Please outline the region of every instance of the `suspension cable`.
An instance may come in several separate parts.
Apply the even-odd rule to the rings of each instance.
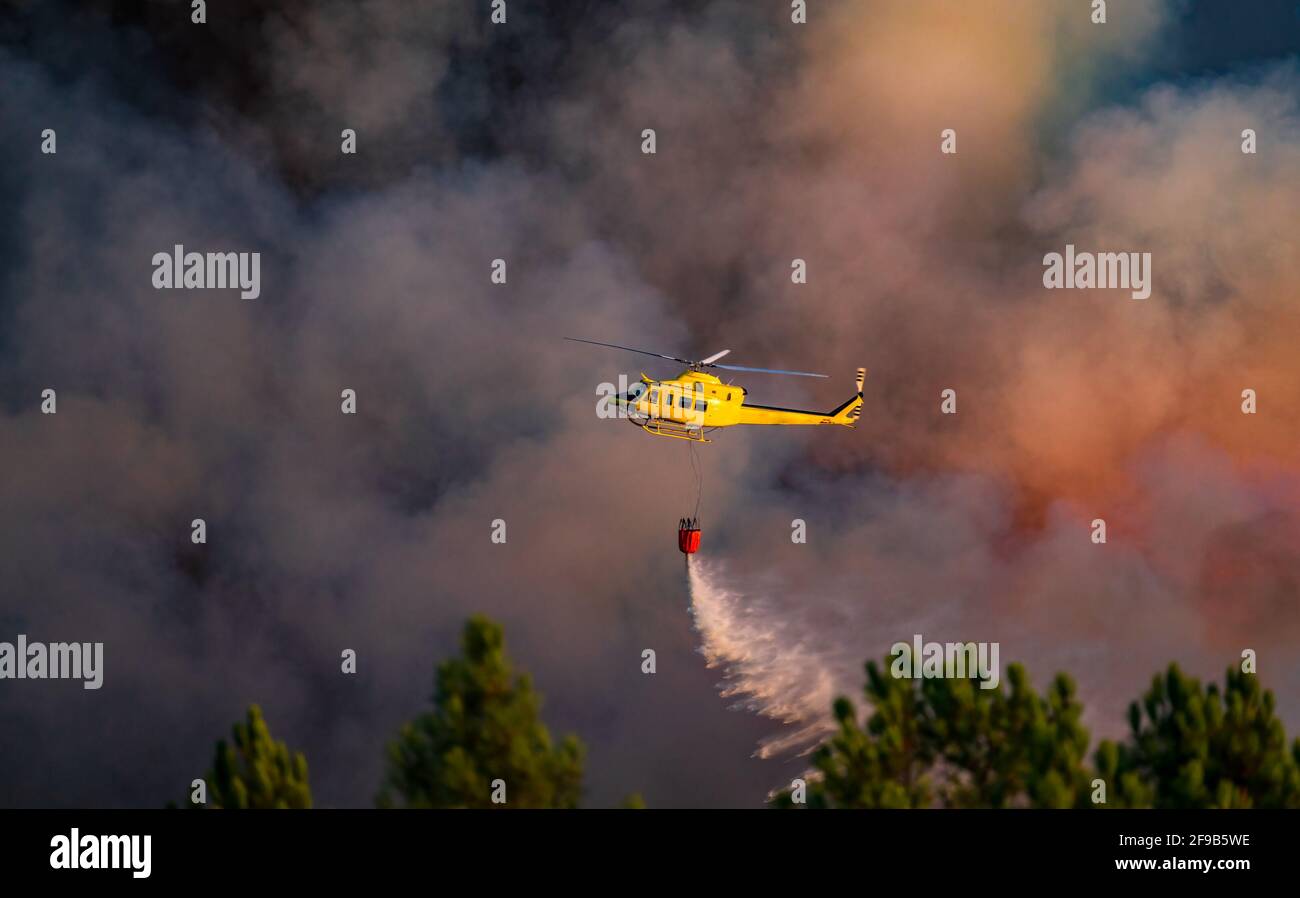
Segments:
[[[695,480],[697,489],[697,497],[695,506],[694,519],[696,522],[696,526],[699,526],[699,512],[702,496],[702,483],[703,479],[702,468],[702,464],[696,454],[696,447],[693,442],[688,442],[688,446],[691,465]]]

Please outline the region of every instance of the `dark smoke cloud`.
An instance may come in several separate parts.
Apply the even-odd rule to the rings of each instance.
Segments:
[[[792,36],[784,8],[725,2],[528,10],[511,3],[509,32],[488,28],[478,4],[239,4],[201,33],[161,5],[119,22],[89,11],[58,32],[32,27],[1,60],[0,116],[23,135],[58,128],[59,155],[40,157],[34,137],[4,144],[0,179],[11,202],[3,233],[0,636],[105,641],[105,688],[38,682],[0,690],[3,805],[155,804],[179,796],[210,760],[211,740],[257,700],[277,733],[308,753],[320,804],[366,805],[379,784],[383,741],[422,704],[466,614],[481,610],[504,620],[513,652],[547,695],[547,721],[588,741],[590,804],[642,790],[652,804],[755,804],[801,762],[749,759],[752,749],[784,759],[838,691],[857,692],[862,661],[909,637],[994,640],[1041,679],[1060,667],[1077,674],[1098,730],[1113,730],[1124,703],[1169,659],[1212,677],[1249,646],[1295,726],[1297,525],[1295,306],[1299,274],[1292,222],[1300,164],[1294,72],[1157,89],[1114,105],[1095,92],[1100,74],[1136,67],[1164,22],[1158,4],[1111,5],[1112,25],[1095,29],[1050,4],[980,4],[951,23],[952,4],[844,3]],[[696,499],[687,448],[595,417],[596,383],[639,372],[635,360],[559,342],[567,334],[699,355],[731,346],[742,363],[819,367],[835,376],[825,386],[747,380],[754,398],[834,406],[858,363],[870,367],[864,423],[853,433],[727,433],[703,450],[706,559],[689,585],[670,528]],[[1142,305],[1121,294],[1042,291],[1041,256],[1070,242],[1153,252],[1158,291]],[[262,252],[262,296],[152,290],[149,259],[173,246]],[[703,619],[699,578],[735,600]],[[83,63],[137,47],[142,68]],[[747,696],[750,707],[795,724],[786,728],[726,708]],[[956,420],[937,415],[940,389],[960,392]],[[1236,411],[1243,385],[1260,391],[1258,417]],[[341,128],[358,128],[360,155],[337,154]],[[958,157],[937,154],[941,128],[958,129]],[[1108,519],[1111,544],[1090,545],[1087,522]],[[809,285],[789,284],[790,258],[809,259]],[[1239,154],[1243,126],[1261,132],[1259,156]],[[342,648],[358,650],[360,674],[337,672]],[[208,546],[189,544],[191,518],[208,520]],[[57,416],[36,409],[44,387],[59,389]],[[358,391],[358,415],[338,414],[342,388]],[[640,155],[643,127],[658,129],[659,154]],[[489,264],[507,258],[509,285],[489,284]],[[809,545],[789,543],[794,517],[809,521]],[[658,651],[658,674],[640,674],[641,649]],[[508,521],[507,545],[489,543],[492,519]]]

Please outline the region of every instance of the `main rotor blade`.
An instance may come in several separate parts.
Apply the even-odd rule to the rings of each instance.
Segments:
[[[740,366],[721,364],[713,364],[712,367],[735,371],[767,373],[825,378],[830,376],[823,374],[797,371],[774,369]]]
[[[728,354],[731,350],[725,350],[699,362],[663,354],[633,348],[620,345],[569,337],[564,337],[566,341],[578,342],[642,354],[684,364],[693,368],[700,367],[710,367],[736,371],[778,374],[824,378],[829,376],[824,374],[797,371],[719,364],[710,360],[721,358]]]
[[[565,337],[565,340],[618,349],[674,361],[689,365],[696,364],[690,360],[680,358],[653,352],[612,344],[575,338]]]

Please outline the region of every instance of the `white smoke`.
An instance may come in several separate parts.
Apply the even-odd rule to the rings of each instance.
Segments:
[[[810,620],[776,607],[770,593],[761,587],[744,590],[725,587],[726,565],[693,558],[688,559],[689,585],[694,625],[702,640],[700,650],[710,668],[722,668],[725,677],[720,686],[722,697],[737,697],[736,706],[788,724],[786,729],[761,741],[754,754],[765,759],[794,750],[809,751],[835,728],[829,711],[836,696],[856,694],[862,680],[855,661],[836,644],[817,637]]]
[[[1300,711],[1300,665],[1293,650],[1300,627],[1286,584],[1294,583],[1295,526],[1278,509],[1297,493],[1293,477],[1280,471],[1257,482],[1246,479],[1221,451],[1198,440],[1177,439],[1152,447],[1131,472],[1144,486],[1143,516],[1163,524],[1144,538],[1116,530],[1104,546],[1090,541],[1090,513],[1061,502],[1051,506],[1042,527],[1017,530],[1009,519],[1009,498],[992,482],[976,476],[908,481],[904,489],[882,490],[845,480],[837,484],[847,515],[819,531],[817,544],[778,550],[760,527],[735,529],[724,562],[692,556],[689,565],[690,608],[707,665],[724,671],[721,693],[741,707],[787,725],[759,745],[756,756],[768,758],[815,747],[833,729],[832,702],[841,695],[863,702],[864,662],[883,662],[895,643],[913,641],[998,643],[1002,666],[1021,662],[1040,691],[1058,671],[1074,678],[1094,740],[1125,735],[1125,709],[1171,661],[1204,681],[1217,681],[1250,648],[1271,659],[1265,679],[1290,730]],[[1216,587],[1220,570],[1251,572],[1244,590]],[[1133,509],[1116,504],[1109,515],[1119,521],[1141,519]]]

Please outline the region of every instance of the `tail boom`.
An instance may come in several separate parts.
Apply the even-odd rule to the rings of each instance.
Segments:
[[[800,425],[833,424],[851,427],[855,427],[860,416],[863,403],[863,388],[865,377],[865,368],[858,368],[856,377],[857,393],[834,410],[825,413],[802,410],[754,405],[744,405],[739,410],[735,424],[774,425]]]

